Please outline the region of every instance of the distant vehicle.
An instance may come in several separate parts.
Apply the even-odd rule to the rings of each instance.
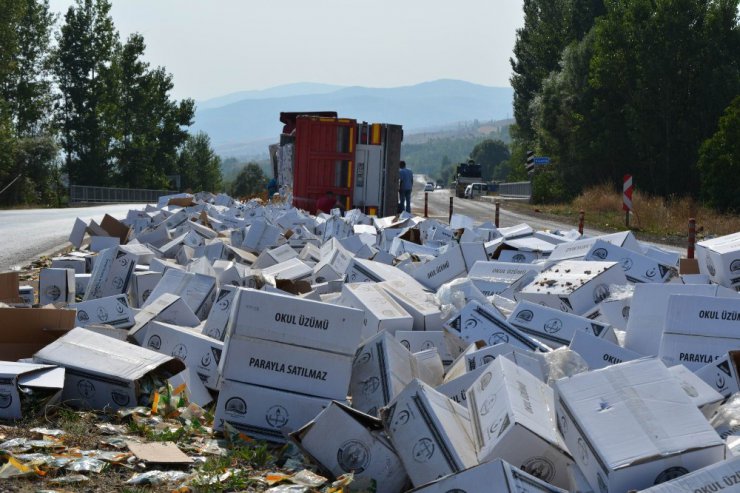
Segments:
[[[478,195],[478,196],[482,195],[487,194],[488,190],[488,184],[480,182],[476,182],[469,185],[465,188],[464,194],[464,198],[471,199]]]
[[[424,190],[425,192],[434,191],[434,185],[431,183],[426,183]]]
[[[464,198],[466,187],[471,184],[476,182],[476,180],[481,180],[482,174],[481,165],[475,163],[475,161],[471,159],[466,163],[460,163],[457,167],[457,172],[455,178],[455,195],[459,198]]]

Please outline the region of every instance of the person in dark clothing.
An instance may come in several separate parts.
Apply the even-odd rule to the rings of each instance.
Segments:
[[[405,211],[409,213],[411,212],[411,207],[410,203],[411,197],[411,193],[413,186],[413,172],[407,168],[405,161],[400,161],[399,166],[400,167],[399,174],[399,212]]]
[[[322,212],[330,214],[332,209],[338,207],[337,201],[336,197],[332,191],[327,191],[325,195],[318,199],[316,204],[317,208],[317,213]]]
[[[275,178],[271,178],[267,185],[268,199],[268,200],[272,198],[275,193],[278,193],[279,189],[279,187],[276,179]]]

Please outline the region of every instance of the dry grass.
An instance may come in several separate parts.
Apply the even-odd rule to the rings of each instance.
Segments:
[[[721,214],[704,206],[690,198],[682,197],[671,197],[667,199],[648,195],[636,190],[633,195],[634,212],[631,218],[631,229],[648,235],[666,238],[682,239],[686,237],[689,217],[694,217],[696,221],[698,239],[728,234],[740,231],[740,215]],[[584,210],[586,227],[604,230],[625,230],[625,214],[622,208],[622,194],[607,185],[600,185],[586,190],[569,204],[545,205],[534,206],[538,211],[571,218],[571,222],[577,224],[579,211]]]

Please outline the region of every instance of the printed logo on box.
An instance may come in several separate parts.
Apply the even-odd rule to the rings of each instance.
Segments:
[[[546,333],[550,334],[554,334],[558,332],[562,329],[563,325],[562,320],[555,318],[549,320],[544,324],[543,328]]]
[[[161,337],[157,335],[154,335],[149,338],[147,345],[150,348],[154,350],[159,350],[161,347]]]
[[[278,405],[274,405],[268,409],[265,418],[267,423],[274,428],[279,429],[287,425],[289,421],[289,414],[286,409],[282,406]]]
[[[89,321],[89,316],[86,311],[82,310],[78,310],[77,317],[80,322],[85,323]]]
[[[608,254],[607,250],[603,248],[598,248],[591,254],[594,256],[602,260],[604,260],[607,258]]]
[[[371,453],[367,446],[363,443],[357,440],[350,440],[343,443],[339,448],[337,455],[337,463],[344,472],[349,473],[360,474],[365,471],[371,459]]]
[[[86,379],[80,379],[77,384],[77,388],[79,393],[83,398],[88,399],[95,395],[95,387],[92,382]]]
[[[187,358],[187,354],[188,354],[187,348],[184,344],[180,343],[179,342],[173,349],[171,353],[172,356],[183,361]]]
[[[57,300],[61,295],[61,291],[59,287],[55,285],[54,285],[47,287],[45,291],[46,295],[46,296],[52,300]]]
[[[104,322],[108,320],[109,316],[107,312],[103,307],[99,307],[97,310],[97,315],[99,320]]]
[[[245,415],[247,412],[247,404],[242,398],[238,397],[232,397],[228,399],[225,405],[225,412],[230,414],[234,414]]]
[[[120,406],[124,407],[128,405],[130,401],[130,396],[126,393],[114,390],[111,393],[111,397],[114,402]]]
[[[529,459],[519,467],[524,471],[536,477],[545,481],[550,481],[555,475],[555,468],[553,463],[549,460],[543,457],[534,457]]]
[[[534,316],[533,312],[530,310],[522,310],[517,314],[515,318],[521,321],[527,322],[531,322]]]
[[[716,273],[715,267],[708,253],[705,257],[706,261],[706,266],[710,276],[714,277]]]
[[[432,440],[426,437],[419,440],[414,446],[412,451],[414,460],[417,462],[422,463],[428,462],[433,456],[435,452],[435,446]]]
[[[1,392],[0,393],[0,408],[4,409],[9,407],[12,403],[13,399],[11,393],[7,391],[3,391]]]
[[[593,297],[594,303],[598,304],[609,296],[610,292],[608,286],[605,284],[600,284],[596,286],[593,292]]]
[[[502,332],[499,332],[495,333],[490,337],[488,341],[489,345],[495,345],[501,343],[508,343],[509,341],[509,337],[506,333]]]
[[[654,484],[655,485],[666,482],[684,475],[689,472],[685,467],[676,466],[667,469],[660,473],[656,478]]]

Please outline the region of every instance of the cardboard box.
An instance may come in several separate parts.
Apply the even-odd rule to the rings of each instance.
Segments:
[[[362,323],[362,339],[367,340],[379,332],[385,330],[393,333],[397,330],[411,330],[413,326],[413,319],[410,314],[403,309],[389,293],[375,283],[352,283],[343,285],[340,299],[338,300],[339,304],[364,311],[364,317]]]
[[[669,367],[680,363],[694,371],[720,358],[729,350],[740,349],[740,333],[737,328],[740,317],[740,298],[722,298],[682,295],[672,295],[669,299],[666,320],[660,345],[659,356]]]
[[[237,336],[234,332],[226,343],[221,372],[223,378],[293,392],[297,392],[331,399],[346,400],[352,369],[352,356],[323,351],[266,340]]]
[[[30,306],[35,304],[36,296],[34,287],[28,285],[18,286],[18,297],[23,304]]]
[[[297,298],[293,296],[264,292],[246,288],[240,288],[236,308],[233,314],[232,330],[234,336],[258,338],[347,355],[353,355],[361,340],[360,336],[363,325],[363,312],[357,309]]]
[[[382,422],[378,419],[350,408],[337,402],[332,402],[329,406],[318,414],[315,419],[300,429],[292,433],[291,437],[301,450],[335,477],[350,473],[354,474],[351,490],[366,490],[371,489],[379,493],[396,493],[404,490],[408,482],[408,477],[393,448],[383,432]]]
[[[418,380],[414,380],[386,407],[381,410],[381,417],[386,431],[414,486],[419,486],[449,474],[453,474],[477,465],[471,437],[470,420],[468,410]]]
[[[637,252],[642,253],[642,248],[630,230],[622,232],[582,239],[557,245],[555,247],[547,259],[552,260],[582,259],[587,254],[594,244],[599,240]]]
[[[313,269],[296,257],[278,264],[269,267],[262,270],[263,275],[272,277],[275,279],[296,281],[309,279],[313,273]]]
[[[59,400],[64,384],[64,369],[54,366],[0,361],[0,420],[13,420],[28,417],[31,410],[23,406],[24,397],[27,392],[32,393],[35,401],[44,405],[42,409],[37,410],[41,411]]]
[[[436,390],[462,406],[467,408],[467,391],[484,371],[486,371],[486,365],[461,374],[455,378],[449,379],[446,378],[442,384],[435,387]]]
[[[726,398],[735,393],[740,391],[740,351],[730,351],[722,357],[696,371],[696,375],[716,390]]]
[[[38,350],[54,341],[69,331],[75,326],[76,311],[68,309],[40,308],[0,308],[0,320],[2,320],[2,327],[0,327],[0,360],[15,361],[24,358],[29,358]]]
[[[299,429],[313,419],[330,404],[331,400],[297,393],[293,393],[224,379],[219,395],[214,418],[214,430],[223,431],[226,423],[251,437],[276,442],[286,442],[288,433]]]
[[[563,312],[549,307],[539,305],[526,301],[520,301],[507,319],[509,323],[523,332],[543,342],[554,349],[560,347],[569,345],[576,331],[582,331],[616,344],[617,340],[612,328],[607,324],[596,322],[580,316]]]
[[[597,240],[585,256],[583,260],[604,261],[610,261],[619,262],[623,270],[628,281],[635,283],[662,283],[667,282],[678,274],[675,268],[661,263],[654,259],[631,250],[617,246],[602,240]]]
[[[594,490],[621,493],[650,486],[725,459],[725,447],[724,443],[664,365],[656,359],[641,359],[557,380],[555,384],[555,402],[559,429],[583,474]]]
[[[235,311],[237,296],[239,292],[237,286],[224,285],[220,290],[203,327],[202,333],[207,336],[218,340],[223,341],[226,337],[230,319]]]
[[[81,247],[87,228],[87,224],[82,220],[78,217],[76,219],[69,237],[69,241],[74,247],[79,249]]]
[[[223,342],[201,334],[190,329],[160,322],[151,322],[141,329],[129,332],[129,339],[141,346],[157,352],[177,358],[209,389],[218,390],[219,386],[219,374],[218,370],[224,346]]]
[[[128,303],[127,296],[122,294],[86,301],[69,306],[77,310],[77,314],[76,318],[78,326],[83,327],[90,325],[104,324],[109,325],[115,328],[126,329],[133,327],[135,323],[134,314]]]
[[[483,340],[487,345],[494,345],[504,342],[509,343],[516,347],[529,350],[549,351],[548,347],[528,336],[509,323],[503,315],[493,306],[487,306],[474,300],[464,306],[460,313],[446,322],[445,327],[453,334],[469,343]]]
[[[467,273],[465,264],[461,249],[458,244],[454,243],[449,246],[447,250],[432,260],[423,264],[414,266],[406,269],[410,275],[426,288],[436,290],[444,284]]]
[[[7,303],[18,303],[22,302],[20,295],[19,277],[18,272],[8,272],[6,273],[0,273],[0,302]]]
[[[566,260],[558,263],[541,272],[531,283],[523,287],[516,297],[518,301],[525,300],[551,307],[568,313],[583,314],[605,299],[610,295],[610,285],[623,285],[627,283],[625,276],[619,264],[612,262],[578,261]]]
[[[79,257],[57,257],[52,259],[51,268],[68,269],[72,269],[75,274],[85,274],[86,270],[86,259]]]
[[[349,388],[353,407],[369,415],[377,416],[380,408],[388,404],[415,378],[419,378],[419,373],[417,361],[409,351],[389,333],[381,332],[365,342],[357,351],[353,361]]]
[[[409,493],[443,493],[485,491],[494,491],[498,493],[564,493],[568,491],[553,486],[530,475],[500,459],[496,459],[476,466],[458,473],[446,476],[421,487],[409,491]]]
[[[202,321],[206,318],[216,296],[216,278],[200,274],[189,273],[172,269],[168,269],[163,276],[142,307],[146,307],[162,295],[168,293],[180,296],[191,309],[196,316]]]
[[[569,346],[571,350],[577,352],[586,362],[591,370],[603,368],[612,365],[634,360],[639,359],[642,355],[606,340],[597,338],[585,332],[576,332]]]
[[[121,341],[80,328],[75,328],[62,337],[37,352],[33,358],[36,363],[57,365],[66,368],[65,382],[62,398],[65,403],[74,407],[97,409],[113,409],[138,406],[139,390],[139,380],[151,372],[158,372],[164,379],[176,374],[186,368],[179,360]]]
[[[669,296],[677,294],[725,297],[737,297],[735,292],[717,286],[703,285],[686,285],[672,283],[664,285],[646,284],[636,284],[630,307],[630,316],[627,323],[624,344],[626,348],[644,355],[658,355],[663,328],[666,324]]]
[[[74,270],[70,269],[45,269],[40,270],[39,277],[39,304],[44,305],[54,303],[74,303],[75,299],[75,277]]]
[[[120,239],[116,237],[106,236],[108,235],[102,236],[94,235],[90,237],[90,241],[89,250],[93,252],[101,252],[107,249],[114,248],[120,245]]]
[[[166,293],[156,299],[135,314],[135,324],[132,331],[138,330],[152,321],[158,321],[186,327],[194,327],[200,324],[200,320],[195,315],[187,304],[177,295]]]
[[[450,366],[454,361],[465,349],[463,342],[445,331],[441,330],[439,331],[395,331],[395,338],[412,353],[428,350],[433,348],[437,349],[443,365],[446,367]]]
[[[138,308],[143,306],[149,298],[151,293],[162,278],[163,274],[159,272],[154,272],[148,271],[146,272],[134,272],[132,279],[130,292],[133,306]]]
[[[506,358],[499,358],[488,365],[467,392],[468,408],[470,412],[476,452],[480,463],[499,458],[521,465],[524,471],[556,486],[567,488],[569,484],[568,466],[573,462],[566,446],[557,432],[554,409],[554,398],[552,389],[536,377]]]
[[[377,286],[381,287],[393,297],[403,309],[411,315],[413,319],[413,330],[418,331],[433,331],[442,330],[443,324],[443,317],[438,305],[434,300],[433,294],[423,291],[413,291],[413,285],[410,289],[402,280],[378,282]]]
[[[676,365],[669,368],[669,372],[676,378],[682,388],[707,419],[711,418],[724,400],[724,396],[717,391],[694,373],[689,370],[683,365]]]
[[[540,258],[539,254],[535,252],[504,249],[500,249],[496,259],[501,262],[524,264],[529,264]]]
[[[88,288],[85,293],[84,300],[95,299],[118,294],[122,294],[127,292],[129,283],[138,260],[138,256],[127,252],[118,247],[107,249],[99,254],[94,266],[88,286]]]
[[[728,235],[698,242],[696,245],[696,257],[699,261],[700,272],[709,275],[712,281],[723,286],[734,289],[740,282],[740,232]]]
[[[408,288],[417,291],[427,291],[420,283],[407,273],[396,267],[379,262],[354,257],[347,270],[347,282],[378,282],[395,280],[404,282]]]
[[[91,278],[91,274],[75,274],[75,296],[84,296],[86,292]]]
[[[644,489],[639,493],[704,493],[725,491],[730,492],[736,490],[738,485],[740,485],[740,457],[734,457],[705,467],[690,473],[660,484]]]

